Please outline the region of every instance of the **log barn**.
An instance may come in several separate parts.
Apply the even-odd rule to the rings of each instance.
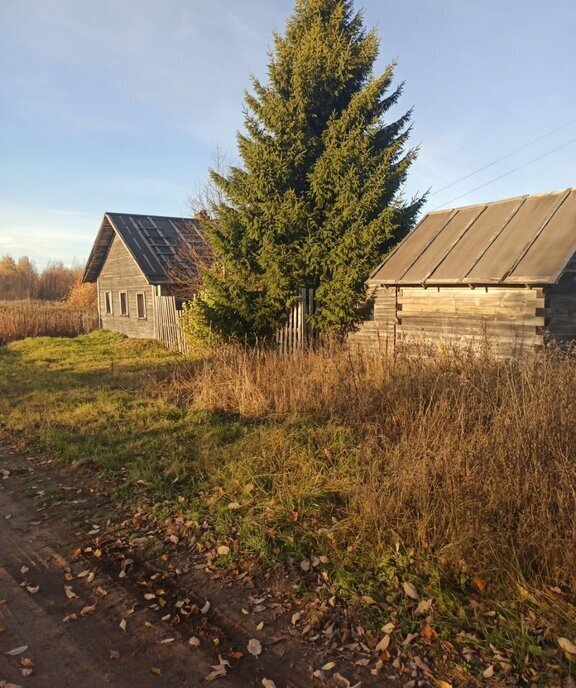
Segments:
[[[85,269],[83,281],[97,284],[98,308],[101,327],[137,338],[157,339],[167,345],[182,350],[184,343],[178,322],[179,306],[178,295],[175,282],[184,275],[193,284],[198,278],[196,258],[203,259],[207,255],[208,247],[197,219],[107,212],[104,216]]]
[[[370,300],[366,318],[351,336],[350,341],[361,346],[391,351],[400,346],[418,342],[436,349],[440,344],[488,347],[494,354],[508,356],[543,347],[553,341],[562,344],[576,339],[576,189],[565,190],[428,213],[371,275],[368,282]]]

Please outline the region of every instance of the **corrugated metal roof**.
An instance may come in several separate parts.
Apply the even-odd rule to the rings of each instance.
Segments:
[[[106,212],[86,266],[83,278],[85,282],[95,282],[103,266],[114,235],[118,235],[144,274],[150,284],[167,284],[171,281],[170,272],[177,263],[181,269],[184,261],[187,271],[195,271],[194,267],[184,254],[190,251],[199,256],[209,255],[209,248],[198,222],[190,218],[172,217]]]
[[[448,210],[437,211],[427,214],[372,274],[369,279],[370,284],[404,285],[495,284],[555,284],[576,251],[576,188],[544,194],[520,197]]]

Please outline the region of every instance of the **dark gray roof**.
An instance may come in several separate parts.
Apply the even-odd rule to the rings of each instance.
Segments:
[[[556,283],[576,251],[576,189],[571,189],[428,213],[372,274],[368,280],[371,285],[529,284],[540,285]]]
[[[182,268],[182,262],[188,272],[196,272],[192,277],[197,277],[195,266],[187,259],[190,254],[205,256],[209,254],[209,248],[198,221],[190,218],[157,216],[106,212],[103,219],[85,269],[83,280],[87,282],[95,282],[105,262],[113,237],[117,235],[133,257],[150,284],[167,284],[171,282],[170,271],[175,266]]]

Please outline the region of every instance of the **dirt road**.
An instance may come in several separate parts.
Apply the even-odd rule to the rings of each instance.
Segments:
[[[94,549],[80,547],[79,533],[91,528],[90,519],[95,514],[89,490],[83,490],[59,467],[42,467],[42,463],[16,451],[0,438],[0,686],[11,685],[49,688],[117,686],[121,687],[198,686],[207,684],[207,678],[231,687],[274,685],[278,688],[331,684],[312,680],[310,658],[305,659],[297,644],[292,647],[264,643],[265,651],[257,658],[246,649],[251,630],[242,628],[244,609],[235,615],[226,611],[226,599],[233,596],[224,589],[220,591],[220,611],[213,609],[205,616],[198,613],[188,622],[175,626],[176,616],[166,614],[155,604],[145,604],[139,581],[105,569],[104,559],[96,561]],[[208,579],[205,590],[196,590],[196,599],[204,599],[208,594]],[[201,572],[187,584],[198,588]],[[189,643],[191,636],[198,638],[196,646]],[[273,680],[274,684],[263,683],[263,679]],[[220,674],[227,674],[225,679],[216,678]]]

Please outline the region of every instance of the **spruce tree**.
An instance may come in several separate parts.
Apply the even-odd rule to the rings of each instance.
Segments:
[[[411,111],[390,122],[384,117],[401,96],[402,84],[392,89],[394,62],[380,75],[373,74],[380,43],[374,30],[364,30],[362,14],[354,12],[352,0],[298,0],[283,35],[275,34],[268,67],[268,83],[252,78],[252,91],[245,94],[245,131],[237,136],[242,165],[230,168],[226,174],[211,171],[212,180],[222,195],[211,211],[215,221],[205,226],[209,241],[218,260],[204,277],[204,286],[193,307],[194,328],[224,338],[257,339],[269,336],[282,324],[295,295],[303,287],[316,288],[317,309],[316,324],[323,331],[348,329],[358,318],[358,306],[365,297],[365,280],[391,246],[408,232],[424,199],[403,200],[402,187],[417,150],[407,148]]]

